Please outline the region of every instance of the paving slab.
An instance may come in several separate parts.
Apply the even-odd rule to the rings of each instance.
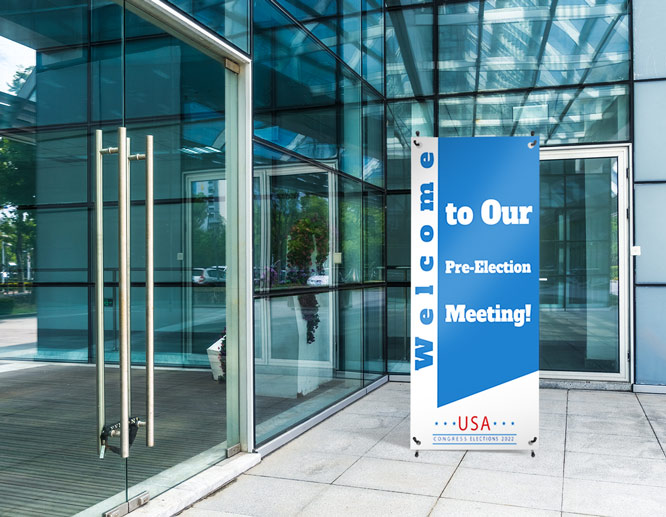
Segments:
[[[456,470],[454,475],[444,491],[443,496],[448,498],[517,506],[538,509],[560,511],[563,478],[556,477],[498,471],[465,468],[461,467]]]
[[[410,462],[421,463],[429,463],[442,465],[457,466],[464,455],[465,451],[442,450],[430,451],[420,451],[418,457],[415,456],[415,452],[409,448],[409,428],[410,424],[409,419],[406,419],[369,450],[365,455],[369,457],[391,459]]]
[[[544,448],[537,451],[535,457],[531,457],[530,451],[468,451],[462,462],[461,467],[503,471],[508,472],[545,475],[559,477],[563,476],[564,450]]]
[[[309,517],[337,517],[341,516],[352,517],[385,516],[383,515],[402,517],[427,517],[435,504],[438,498],[417,495],[348,487],[334,485],[329,487],[304,508],[299,515]]]
[[[666,487],[666,458],[655,459],[647,458],[633,458],[610,455],[569,452],[566,457],[565,477],[570,478],[612,482],[626,484],[635,484]]]
[[[248,474],[324,483],[331,483],[343,473],[361,457],[357,455],[337,454],[290,448],[282,448],[263,459],[260,464],[250,470]]]
[[[531,508],[525,508],[514,506],[504,505],[458,500],[446,498],[441,498],[430,515],[432,517],[468,517],[472,516],[495,517],[560,517],[560,511],[539,510]]]
[[[454,471],[456,467],[444,465],[408,462],[376,458],[362,458],[337,479],[333,484],[396,492],[401,492],[419,495],[439,497]]]
[[[629,438],[620,434],[615,435],[611,434],[583,432],[577,432],[568,430],[567,435],[566,448],[567,452],[578,452],[585,453],[602,454],[634,458],[648,458],[659,459],[665,457],[656,437],[647,435],[643,436],[633,436]]]
[[[563,511],[612,517],[652,517],[664,515],[664,510],[666,506],[666,490],[660,487],[645,486],[633,484],[604,482],[565,478],[563,496]]]
[[[243,475],[224,489],[194,505],[196,509],[213,510],[228,512],[251,516],[291,516],[296,515],[320,493],[329,486],[324,484],[247,475]]]

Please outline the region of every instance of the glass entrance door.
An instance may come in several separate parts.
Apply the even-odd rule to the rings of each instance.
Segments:
[[[628,355],[629,274],[628,269],[628,149],[624,147],[542,149],[541,158],[541,266],[540,339],[542,375],[556,377],[607,380],[629,380]]]
[[[100,515],[146,492],[152,497],[226,457],[227,449],[238,443],[238,309],[227,303],[227,293],[238,289],[239,266],[235,257],[238,173],[236,145],[237,77],[221,57],[201,52],[113,1],[36,0],[28,10],[19,0],[6,2],[0,10],[0,156],[0,237],[2,244],[0,299],[0,515]],[[119,126],[126,129],[128,155],[153,157],[154,195],[146,190],[146,159],[128,161],[128,224],[119,227]],[[125,238],[128,248],[129,319],[126,369],[121,363],[120,275],[119,244]],[[221,179],[206,200],[206,219],[191,220],[201,205],[188,188],[188,178],[203,176],[214,170]],[[96,134],[100,129],[102,149],[102,260],[97,260],[97,171]],[[154,446],[148,447],[147,438],[147,357],[154,360]],[[146,244],[146,199],[154,199],[154,265],[150,268]],[[146,318],[146,293],[151,270],[154,278],[153,353],[145,354],[151,324]],[[201,238],[199,255],[209,248],[211,233],[218,248],[213,258],[204,255],[194,264],[192,245],[194,230]],[[127,451],[123,452],[121,430],[125,410],[128,416]],[[99,448],[98,405],[101,427],[107,426],[106,447]],[[104,276],[98,304],[96,274],[99,265]],[[194,279],[193,268],[203,269],[204,283]],[[122,371],[126,371],[126,397],[122,397]],[[99,312],[103,312],[103,327],[97,339]],[[147,136],[152,136],[153,153],[146,148]]]

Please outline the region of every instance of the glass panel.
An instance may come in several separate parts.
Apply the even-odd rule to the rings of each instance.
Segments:
[[[360,2],[356,0],[324,0],[315,6],[301,0],[284,0],[279,3],[310,32],[333,51],[346,63],[359,74],[361,73],[361,17]]]
[[[387,104],[387,167],[387,189],[409,189],[411,185],[411,138],[418,130],[422,136],[434,136],[434,109],[432,101],[404,101]]]
[[[386,364],[384,350],[384,343],[385,327],[384,323],[385,303],[385,292],[384,288],[373,288],[363,290],[364,308],[364,383],[367,386],[382,376],[386,371]]]
[[[260,214],[260,229],[255,228],[255,235],[260,234],[260,249],[255,261],[259,268],[255,275],[264,283],[263,287],[273,289],[301,287],[319,287],[329,285],[330,264],[329,173],[302,162],[284,163],[265,158],[259,153],[255,158],[255,176],[259,177],[263,190],[259,197],[255,197],[255,208]]]
[[[0,501],[0,515],[73,515],[104,500],[112,507],[126,500],[125,460],[110,452],[106,462],[99,460],[94,444],[96,432],[96,410],[94,402],[96,371],[84,364],[91,361],[90,335],[89,232],[89,111],[94,89],[91,73],[97,58],[88,39],[96,35],[89,21],[96,18],[95,7],[82,3],[36,0],[29,2],[4,2],[0,11],[0,247],[0,393],[12,395],[0,397],[0,486],[4,487]],[[113,391],[118,369],[109,368],[108,389]]]
[[[338,178],[339,190],[338,203],[339,217],[338,222],[339,244],[342,255],[342,262],[338,266],[338,282],[341,284],[362,282],[361,259],[361,252],[362,198],[362,190],[361,183],[343,178]]]
[[[541,145],[554,145],[568,143],[621,141],[629,139],[629,88],[624,83],[611,86],[589,87],[573,89],[543,90],[521,93],[495,94],[444,98],[440,100],[439,113],[439,136],[527,136],[533,131],[541,137]]]
[[[551,2],[480,2],[476,0],[439,6],[440,93],[446,93],[497,90],[588,83],[626,81],[629,77],[629,24],[626,1],[616,0],[591,4],[582,0],[563,3]]]
[[[169,0],[172,4],[178,7],[200,22],[243,50],[249,53],[249,0]]]
[[[433,9],[429,7],[387,11],[386,26],[386,94],[387,98],[404,97],[419,97],[433,94]]]
[[[641,246],[641,255],[635,258],[636,262],[636,281],[640,283],[659,283],[666,282],[666,273],[664,266],[666,259],[666,233],[663,226],[663,219],[655,216],[664,211],[664,199],[666,199],[666,184],[646,184],[644,185],[635,185],[635,242]]]
[[[541,370],[612,372],[619,372],[618,300],[619,296],[617,169],[617,158],[589,158],[585,159],[548,160],[541,162],[541,190],[542,194],[541,221],[540,322]]]
[[[363,11],[362,18],[362,75],[376,90],[383,94],[384,92],[384,14],[380,0],[362,0]]]
[[[363,256],[364,260],[364,282],[379,282],[384,281],[385,277],[384,248],[384,209],[384,195],[380,192],[372,190],[365,190],[363,194],[363,217],[364,223],[363,242],[364,252]]]
[[[666,81],[634,82],[634,140],[635,152],[633,153],[635,169],[634,180],[641,181],[666,180],[666,168],[662,167],[663,140],[661,135],[666,134]]]
[[[389,373],[410,374],[410,291],[409,287],[387,287],[387,369]]]
[[[359,380],[359,388],[363,369],[363,291],[359,290],[340,290],[338,293],[338,307],[339,329],[338,335],[339,347],[338,353],[339,361],[339,370],[349,372],[351,378],[353,373],[356,373]]]
[[[371,93],[369,89],[364,88],[363,107],[363,180],[380,187],[384,187],[384,129],[385,125],[384,108],[384,104],[381,98]]]
[[[255,4],[254,55],[254,128],[256,136],[360,178],[362,173],[361,94],[359,80],[354,76],[315,40],[303,32],[269,2],[257,0]]]
[[[410,242],[411,230],[410,194],[389,194],[387,197],[387,207],[386,211],[387,225],[387,231],[386,235],[387,245],[387,255],[388,281],[410,281],[410,252],[411,246]]]
[[[255,325],[261,325],[262,330],[254,339],[261,339],[262,353],[255,356],[255,406],[256,440],[260,444],[305,420],[360,388],[362,382],[358,369],[358,359],[361,354],[358,336],[359,329],[360,297],[355,291],[341,291],[341,331],[340,348],[337,354],[333,346],[332,333],[334,333],[332,310],[337,305],[334,292],[255,299]]]

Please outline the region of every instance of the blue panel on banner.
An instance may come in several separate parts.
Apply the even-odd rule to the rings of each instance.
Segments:
[[[439,138],[438,179],[438,383],[438,407],[494,387],[538,370],[539,260],[539,150],[528,145],[536,139],[524,137],[491,138]]]

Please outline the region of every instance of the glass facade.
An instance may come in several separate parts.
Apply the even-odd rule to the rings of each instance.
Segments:
[[[409,372],[409,323],[400,324],[398,310],[409,306],[409,253],[410,137],[418,131],[423,136],[453,137],[539,135],[541,146],[630,142],[631,77],[630,19],[627,0],[572,1],[540,0],[471,0],[451,2],[387,2],[386,17],[387,176],[387,271],[388,313],[397,316],[387,322],[389,370]],[[576,172],[577,184],[568,186],[548,174],[549,166],[542,168],[542,187],[549,195],[543,217],[569,218],[558,228],[545,220],[542,230],[542,246],[549,246],[547,260],[542,265],[547,271],[558,269],[558,286],[542,286],[542,322],[554,313],[553,303],[577,303],[579,307],[589,307],[581,339],[553,334],[552,328],[561,328],[562,321],[542,326],[542,369],[564,371],[618,371],[617,289],[611,286],[617,276],[617,235],[609,231],[618,213],[607,202],[603,211],[604,228],[591,226],[591,213],[602,215],[585,193],[597,188],[590,183],[603,176],[596,173]],[[599,196],[608,195],[613,186],[612,164],[608,164],[606,175],[600,182]],[[587,246],[613,251],[603,264],[582,251]],[[599,303],[608,309],[608,323],[587,321]],[[583,347],[579,360],[562,352],[568,342],[572,349]],[[585,356],[595,338],[606,352]],[[551,190],[553,180],[559,183],[557,195]],[[577,209],[566,201],[576,196]],[[570,239],[580,239],[579,244],[565,244]]]
[[[226,57],[179,39],[187,30],[164,31],[164,23],[142,14],[142,0],[34,0],[29,8],[14,0],[0,8],[0,393],[19,393],[10,400],[0,396],[0,484],[12,487],[12,499],[0,499],[0,513],[31,515],[40,509],[34,495],[50,485],[62,496],[49,511],[64,516],[101,503],[104,511],[147,488],[153,496],[225,457],[228,447],[241,442],[239,420],[239,355],[247,344],[252,349],[253,407],[246,410],[255,436],[244,447],[257,448],[387,375],[410,373],[410,143],[412,136],[539,136],[543,148],[636,142],[636,236],[644,254],[636,260],[636,329],[638,382],[666,384],[658,307],[664,303],[664,240],[655,221],[666,177],[659,158],[666,78],[657,50],[664,8],[657,0],[320,0],[169,0],[179,17],[223,39],[246,66],[240,74]],[[103,462],[86,450],[95,431],[95,392],[96,322],[95,130],[103,130],[103,148],[118,147],[117,127],[127,127],[132,152],[143,152],[147,134],[155,140],[155,362],[160,434],[156,456],[137,438],[130,463],[109,449]],[[589,378],[621,373],[622,300],[627,286],[619,259],[628,244],[621,189],[631,178],[614,157],[544,159],[541,169],[541,369]],[[119,302],[119,208],[117,155],[110,151],[103,157],[103,344],[108,423],[118,422]],[[135,415],[144,416],[146,325],[145,188],[142,162],[132,161],[130,185],[131,396]],[[252,164],[242,164],[238,142],[245,117],[251,118]],[[49,455],[55,445],[43,433],[44,425],[75,430],[63,440],[57,463]],[[243,339],[240,282],[247,272],[251,336]],[[244,238],[238,231],[251,209],[252,260],[238,253]],[[252,113],[242,113],[240,82],[251,66]],[[252,193],[242,198],[243,173]],[[90,479],[106,479],[101,489]]]

